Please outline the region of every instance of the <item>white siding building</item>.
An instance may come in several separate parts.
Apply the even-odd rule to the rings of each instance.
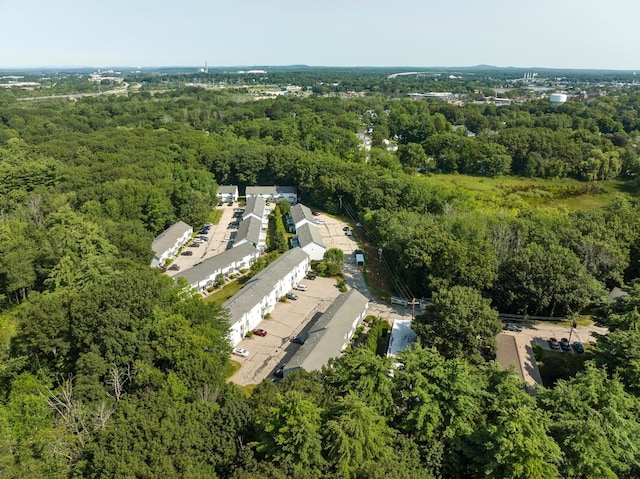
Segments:
[[[151,263],[151,267],[162,267],[167,259],[175,257],[178,251],[191,237],[193,233],[193,228],[184,222],[179,221],[164,231],[152,241],[152,249],[154,253],[154,257]]]
[[[261,197],[276,202],[282,199],[286,200],[293,204],[297,203],[297,187],[293,186],[246,186],[246,198],[255,197]]]
[[[304,224],[316,225],[316,221],[312,214],[311,210],[306,206],[299,203],[292,206],[290,214],[296,229],[300,228]]]
[[[320,370],[327,365],[330,359],[339,356],[349,343],[357,327],[365,319],[368,308],[368,299],[354,288],[338,297],[311,328],[305,343],[298,350],[288,362],[284,370],[284,376],[300,368],[310,371]]]
[[[223,202],[234,201],[234,202],[238,200],[238,185],[221,185],[218,187],[217,196],[218,200]]]
[[[309,269],[309,256],[299,248],[295,248],[288,251],[247,282],[242,289],[222,305],[230,311],[230,329],[229,340],[233,347],[241,341],[248,331],[253,330],[262,320],[265,314],[273,311],[278,300],[288,292],[303,279]]]
[[[204,291],[209,287],[214,285],[216,278],[221,274],[226,277],[235,273],[239,273],[241,269],[249,268],[254,261],[258,258],[259,253],[252,244],[246,243],[239,247],[227,250],[203,261],[190,268],[183,271],[174,276],[174,281],[181,277],[185,279],[191,286],[199,291]]]
[[[242,216],[243,220],[253,216],[261,221],[263,221],[265,217],[266,203],[264,198],[258,197],[247,198],[246,204]]]
[[[233,247],[235,248],[241,245],[248,243],[259,249],[264,249],[266,240],[266,231],[263,230],[264,226],[261,220],[253,216],[249,216],[248,218],[242,220],[240,223],[234,239]]]
[[[318,227],[314,224],[306,223],[306,222],[297,228],[297,236],[295,238],[299,247],[309,255],[312,260],[322,260],[327,249],[324,243]]]

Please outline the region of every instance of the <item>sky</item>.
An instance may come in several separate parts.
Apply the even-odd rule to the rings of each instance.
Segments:
[[[314,66],[388,66],[445,67],[486,65],[523,67],[640,70],[640,0],[457,0],[453,1],[413,0],[110,0],[0,0],[0,68],[40,67],[179,66],[255,66],[304,64]]]

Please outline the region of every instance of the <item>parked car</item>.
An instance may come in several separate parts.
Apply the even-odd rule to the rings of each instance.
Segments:
[[[321,214],[317,211],[312,211],[312,215],[314,216],[318,216]]]
[[[233,354],[238,356],[245,357],[245,358],[249,356],[249,352],[245,349],[241,348],[234,348],[232,352]]]
[[[344,232],[349,231],[350,228],[348,226],[344,226],[343,229]]]
[[[278,370],[277,368],[273,374],[275,378],[282,379],[284,376],[284,370],[280,368]]]
[[[316,222],[316,224],[326,224],[326,221],[321,219],[317,219]]]
[[[352,232],[351,230],[347,230],[345,233],[347,237],[348,236],[351,237],[352,236]]]
[[[209,237],[207,236],[202,235],[197,238],[201,240],[204,242],[205,242],[209,241]]]
[[[560,350],[560,344],[556,338],[555,337],[551,337],[549,340],[549,345],[552,350]]]
[[[571,351],[571,346],[568,339],[566,338],[562,338],[560,342],[561,349],[566,352]]]
[[[308,287],[307,285],[300,284],[294,287],[296,288],[293,289],[300,291],[307,291]]]
[[[262,329],[254,329],[253,332],[256,336],[264,337],[268,334],[266,330]]]
[[[182,251],[181,254],[183,256],[191,256],[193,255],[193,251],[189,250],[184,250],[186,251]]]
[[[292,300],[297,300],[299,296],[293,293],[286,293],[286,298]]]
[[[306,276],[307,279],[311,280],[315,280],[317,276],[317,273],[314,271],[310,271]]]
[[[507,331],[517,332],[521,332],[522,331],[522,327],[514,323],[506,323],[503,325],[503,329]]]
[[[574,342],[572,346],[575,353],[579,354],[583,354],[584,352],[584,348],[581,342]]]
[[[292,340],[293,343],[300,344],[300,345],[305,344],[307,338],[304,336],[301,335],[294,337]]]
[[[193,242],[188,246],[192,248],[200,247],[201,243],[199,242]]]
[[[174,271],[178,271],[180,270],[180,266],[176,264],[171,264],[168,269]]]

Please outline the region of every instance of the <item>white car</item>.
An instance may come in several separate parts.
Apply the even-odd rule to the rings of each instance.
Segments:
[[[307,285],[300,284],[294,287],[295,290],[304,291],[305,291],[309,288],[308,287]]]
[[[321,219],[317,219],[316,222],[316,224],[326,224],[326,221]]]
[[[245,357],[245,358],[249,356],[249,352],[245,349],[241,348],[234,348],[232,352],[233,354],[238,356]]]

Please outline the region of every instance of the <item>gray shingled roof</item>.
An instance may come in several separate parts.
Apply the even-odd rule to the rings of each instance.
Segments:
[[[209,258],[194,266],[181,272],[174,276],[175,279],[182,277],[186,279],[189,284],[194,285],[206,280],[215,272],[226,268],[257,252],[254,246],[248,243],[244,243],[236,248],[225,250],[224,252]]]
[[[242,289],[223,304],[223,307],[230,309],[230,323],[232,325],[241,320],[242,316],[258,304],[268,295],[273,291],[277,283],[308,257],[306,253],[299,248],[289,250],[248,281]]]
[[[332,358],[337,357],[341,354],[343,346],[355,320],[367,307],[368,299],[357,290],[352,289],[348,292],[338,297],[311,328],[305,344],[301,346],[288,363],[286,369],[287,371],[302,368],[308,371],[320,370]]]
[[[304,247],[312,243],[315,243],[324,248],[326,247],[324,243],[321,235],[317,226],[306,223],[297,229],[297,234],[298,240],[300,247]]]
[[[618,298],[626,296],[628,296],[628,293],[618,287],[614,287],[610,292],[607,298],[607,302],[611,303],[615,302]]]
[[[255,195],[264,195],[293,194],[297,194],[297,187],[293,186],[246,186],[246,196]]]
[[[291,207],[291,216],[295,224],[297,224],[301,221],[305,219],[311,223],[315,224],[315,220],[312,214],[310,209],[306,206],[299,203]]]
[[[237,244],[246,239],[247,241],[257,245],[259,242],[262,225],[262,221],[256,217],[250,216],[240,222],[236,235],[234,239],[234,244]]]
[[[243,218],[247,218],[251,214],[263,219],[265,213],[266,203],[265,199],[260,197],[252,197],[247,199],[246,204],[243,214]]]
[[[192,231],[192,227],[185,223],[186,222],[179,221],[168,228],[155,238],[152,244],[152,249],[156,255],[160,255],[171,248],[175,246],[177,240],[187,232]]]
[[[238,185],[219,185],[218,188],[218,194],[232,195],[237,193],[238,189]]]

